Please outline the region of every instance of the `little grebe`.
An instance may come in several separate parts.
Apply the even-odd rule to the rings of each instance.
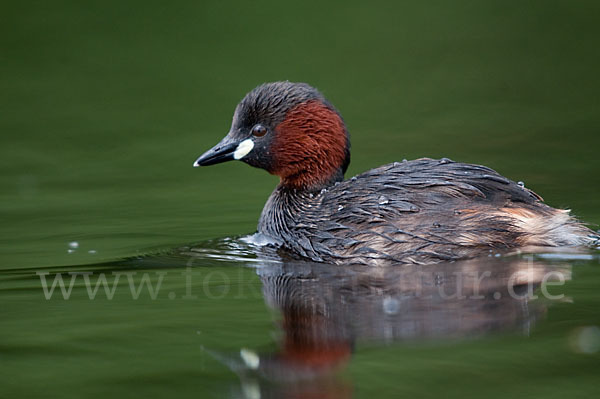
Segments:
[[[314,88],[304,83],[276,82],[261,85],[248,93],[236,107],[230,131],[222,141],[198,158],[193,166],[205,166],[232,160],[240,160],[280,177],[280,181],[265,205],[258,224],[258,231],[294,253],[315,261],[339,264],[361,263],[374,265],[396,263],[429,263],[473,257],[496,250],[529,246],[566,246],[589,245],[597,242],[599,236],[569,215],[569,211],[548,207],[539,195],[484,166],[454,162],[450,160],[420,159],[385,165],[343,181],[344,175],[350,161],[350,140],[341,114]]]

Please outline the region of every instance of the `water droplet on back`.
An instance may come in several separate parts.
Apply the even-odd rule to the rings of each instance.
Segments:
[[[378,204],[381,205],[385,205],[389,203],[389,199],[384,195],[381,195],[378,200]]]

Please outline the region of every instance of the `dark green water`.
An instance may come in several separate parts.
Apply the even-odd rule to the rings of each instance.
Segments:
[[[599,252],[533,259],[519,256],[414,270],[406,277],[393,270],[364,275],[361,271],[323,269],[321,265],[272,263],[235,238],[253,232],[263,205],[277,179],[238,162],[194,170],[192,162],[227,132],[234,107],[241,97],[260,82],[285,79],[308,82],[321,89],[343,114],[352,136],[353,154],[348,176],[401,158],[440,157],[488,165],[511,179],[523,181],[554,207],[567,207],[591,225],[600,223],[600,101],[599,4],[594,1],[539,1],[339,2],[235,2],[4,2],[0,31],[0,397],[302,397],[437,396],[466,397],[593,397],[598,395],[600,301]],[[453,276],[473,271],[491,271],[481,300],[446,299],[438,289],[455,286]],[[538,299],[513,299],[502,290],[515,272],[533,284]],[[74,286],[65,300],[58,286],[48,300],[42,286],[42,276],[51,284],[57,273]],[[115,292],[110,300],[102,287],[91,300],[85,278],[94,286],[102,274]],[[567,279],[565,285],[545,287],[540,277],[554,270]],[[428,295],[416,295],[410,277],[426,275],[418,280]],[[156,291],[144,288],[133,297],[146,277]],[[541,294],[543,288],[563,299],[550,299]]]

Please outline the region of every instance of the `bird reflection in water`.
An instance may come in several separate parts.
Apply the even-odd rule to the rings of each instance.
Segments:
[[[546,289],[539,289],[542,283],[569,280],[571,276],[569,264],[541,262],[530,257],[511,256],[497,258],[493,257],[443,264],[377,268],[343,267],[303,262],[291,262],[266,265],[257,269],[262,282],[265,301],[282,315],[279,324],[282,334],[276,353],[262,353],[243,348],[236,359],[210,351],[239,375],[242,383],[241,397],[326,397],[339,398],[352,396],[352,384],[337,372],[350,361],[355,344],[388,344],[393,342],[458,340],[481,337],[491,333],[512,332],[528,335],[534,325],[546,312],[550,297]]]

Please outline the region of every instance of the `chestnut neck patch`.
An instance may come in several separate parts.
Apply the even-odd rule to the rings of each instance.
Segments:
[[[282,185],[294,189],[313,190],[322,188],[341,180],[350,160],[348,135],[343,120],[335,110],[318,100],[311,100],[296,106],[288,111],[284,120],[275,128],[276,134],[270,146],[273,162],[270,172],[280,177]]]

